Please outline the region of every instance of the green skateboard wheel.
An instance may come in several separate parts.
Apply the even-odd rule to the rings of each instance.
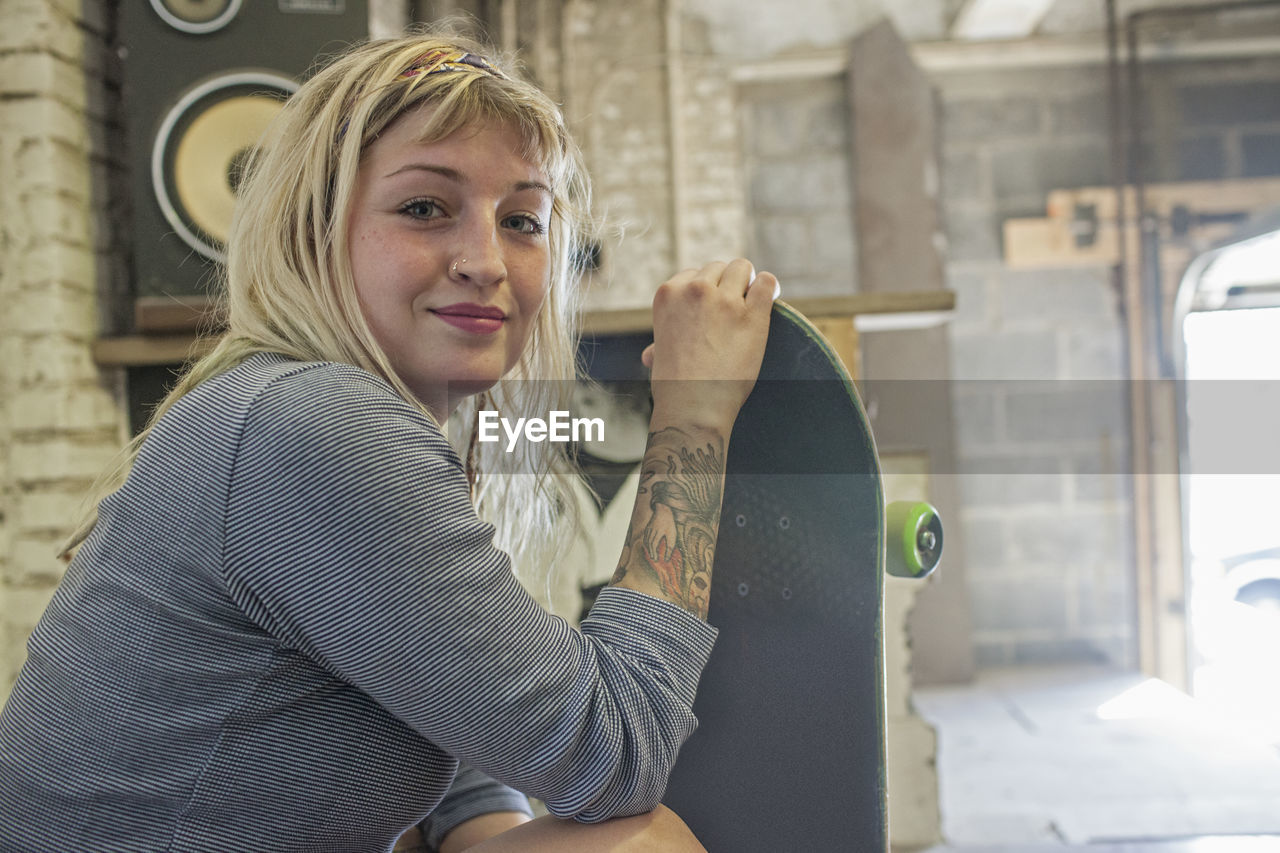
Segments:
[[[895,501],[886,506],[886,570],[890,575],[908,578],[922,578],[931,573],[937,566],[941,556],[943,540],[942,524],[935,508],[926,502]]]

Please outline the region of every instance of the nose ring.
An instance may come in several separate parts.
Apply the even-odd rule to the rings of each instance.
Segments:
[[[467,263],[467,259],[463,258],[455,259],[451,267],[451,273],[457,275],[459,272],[459,264],[463,264]]]

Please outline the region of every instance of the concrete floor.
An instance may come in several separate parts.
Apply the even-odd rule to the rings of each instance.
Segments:
[[[941,807],[946,845],[930,853],[1058,853],[1073,848],[1098,853],[1256,853],[1280,851],[1280,749],[1260,731],[1141,675],[1099,668],[1006,669],[983,673],[972,686],[918,689],[914,701],[919,712],[937,728]]]

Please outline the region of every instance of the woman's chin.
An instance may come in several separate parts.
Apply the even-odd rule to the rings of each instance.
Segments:
[[[466,398],[481,394],[493,388],[501,377],[470,377],[468,378],[451,380],[448,385],[448,394],[451,400],[460,401]]]

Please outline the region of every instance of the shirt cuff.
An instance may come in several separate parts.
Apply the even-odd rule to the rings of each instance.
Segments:
[[[588,615],[581,623],[581,632],[603,639],[614,650],[640,658],[658,666],[669,675],[669,686],[691,707],[698,682],[709,658],[718,633],[717,629],[675,604],[634,590],[611,586],[602,590]]]

